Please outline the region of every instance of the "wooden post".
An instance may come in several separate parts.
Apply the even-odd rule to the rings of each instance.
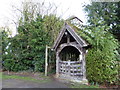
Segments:
[[[48,55],[48,46],[46,44],[45,55],[45,76],[47,76],[47,71],[48,61],[47,63]]]
[[[82,64],[83,68],[82,66],[83,70],[82,68],[83,72],[83,79],[86,79],[86,71],[85,58],[85,54],[83,52],[83,57]]]
[[[70,36],[68,34],[67,39],[67,43],[70,43]]]
[[[79,54],[79,61],[81,62],[83,58],[81,57],[83,57],[82,54],[83,53]]]
[[[45,54],[45,76],[47,76],[47,72],[48,64],[48,48],[50,48],[50,47],[46,45]]]
[[[60,53],[56,52],[56,77],[59,77],[59,58],[58,54]]]
[[[70,70],[71,72],[70,67],[71,64],[69,59],[68,62],[68,73],[69,77],[71,74]]]

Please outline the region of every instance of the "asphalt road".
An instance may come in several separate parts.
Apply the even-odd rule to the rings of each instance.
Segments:
[[[2,88],[69,88],[67,87],[69,86],[64,83],[57,81],[53,80],[49,82],[43,83],[36,82],[30,81],[21,80],[15,79],[3,79],[2,82]]]

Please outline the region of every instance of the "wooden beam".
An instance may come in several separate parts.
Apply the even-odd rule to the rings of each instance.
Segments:
[[[60,53],[56,52],[56,76],[58,79],[59,75],[59,54]]]
[[[48,48],[51,48],[46,45],[45,54],[45,76],[47,76],[48,63]]]
[[[70,37],[71,36],[67,35],[67,43],[70,43]]]
[[[86,64],[85,57],[85,53],[82,53],[83,57],[82,60],[83,58],[82,62],[82,66],[83,76],[83,80],[87,80],[86,77]]]

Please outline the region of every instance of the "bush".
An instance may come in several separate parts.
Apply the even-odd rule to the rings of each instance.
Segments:
[[[86,56],[87,75],[87,77],[90,82],[101,83],[113,83],[117,81],[118,79],[118,63],[117,58],[118,52],[117,50],[118,46],[118,42],[113,36],[113,35],[108,32],[108,31],[106,30],[110,28],[106,25],[100,25],[96,27],[90,26],[85,27],[77,32],[79,33],[79,34],[91,44],[89,45],[93,45],[91,46],[93,47],[88,50],[88,54]]]
[[[5,70],[14,71],[19,71],[28,70],[38,72],[42,72],[44,71],[45,55],[45,49],[46,45],[52,45],[54,41],[55,35],[54,38],[52,37],[54,33],[53,33],[54,31],[51,30],[51,28],[57,31],[55,32],[57,33],[58,33],[60,29],[60,23],[62,23],[62,21],[58,18],[53,15],[50,16],[44,16],[46,17],[39,16],[34,20],[24,22],[24,23],[19,25],[18,30],[18,32],[19,34],[7,40],[9,43],[5,46],[7,47],[2,47],[5,49],[4,53],[3,57],[3,61],[6,63],[3,63],[3,68],[4,66]],[[51,24],[47,21],[48,19],[54,21],[55,23],[55,27],[53,21]],[[59,23],[58,27],[57,24],[57,23]],[[7,54],[4,54],[6,53],[7,51]],[[54,20],[53,18],[54,16]]]

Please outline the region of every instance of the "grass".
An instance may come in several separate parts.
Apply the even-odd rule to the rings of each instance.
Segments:
[[[31,81],[35,82],[42,83],[50,82],[51,81],[49,77],[48,76],[40,75],[40,79],[41,78],[44,80],[39,80],[31,77],[27,77],[15,75],[4,75],[3,73],[3,76],[1,71],[0,74],[0,79],[15,79],[22,80]],[[72,88],[99,88],[99,86],[97,85],[84,85],[76,83],[74,83],[69,87]]]
[[[2,75],[2,73],[0,73],[0,79],[2,76],[2,79],[14,79],[23,80],[36,82],[41,83],[45,83],[50,81],[50,78],[46,76],[43,76],[39,77],[43,79],[41,80],[39,80],[31,77],[27,77],[15,75]]]
[[[0,79],[2,79],[2,72],[0,72]]]
[[[76,84],[71,85],[71,88],[99,88],[99,86],[97,85],[84,85],[80,84],[76,83],[78,84],[74,83]]]

